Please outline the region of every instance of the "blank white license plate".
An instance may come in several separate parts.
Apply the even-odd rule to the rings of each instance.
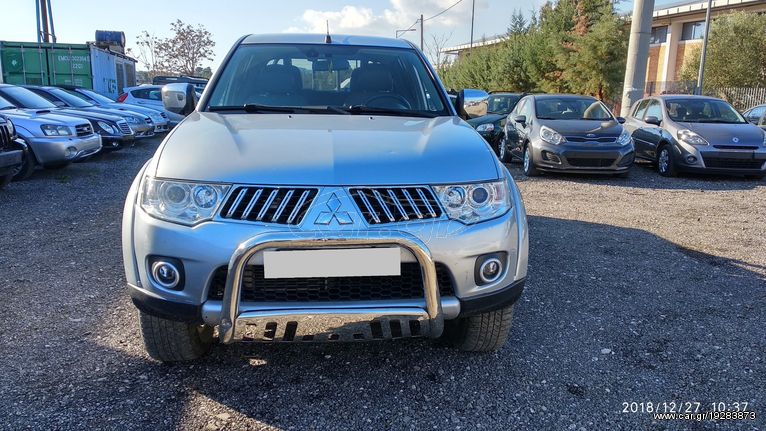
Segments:
[[[293,250],[287,251],[267,251],[263,252],[265,278],[297,278],[320,277],[401,276],[401,257],[399,248],[362,248],[358,249]]]

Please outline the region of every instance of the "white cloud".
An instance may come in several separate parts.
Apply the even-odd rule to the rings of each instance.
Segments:
[[[338,10],[323,11],[317,10],[305,10],[300,19],[300,24],[285,30],[289,32],[299,32],[324,33],[329,20],[330,32],[340,34],[360,34],[369,35],[392,36],[396,30],[409,28],[422,14],[427,19],[453,5],[458,0],[424,0],[420,1],[404,0],[389,0],[388,7],[377,13],[370,8],[347,5]],[[470,19],[471,0],[463,0],[462,2],[445,13],[429,21],[425,24],[432,27],[437,26],[444,29],[463,23]],[[485,9],[489,6],[487,0],[477,0],[476,9]]]

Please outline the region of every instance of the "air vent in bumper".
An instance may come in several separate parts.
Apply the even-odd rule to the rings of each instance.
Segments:
[[[407,221],[438,218],[442,216],[442,211],[435,196],[429,187],[396,187],[364,188],[350,188],[349,192],[361,213],[369,224],[380,224]]]
[[[250,186],[242,186],[234,188],[222,208],[220,214],[222,218],[257,222],[296,225],[300,223],[317,194],[317,189],[309,188],[285,188]]]

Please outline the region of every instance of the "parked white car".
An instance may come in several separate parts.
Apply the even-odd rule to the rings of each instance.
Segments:
[[[178,124],[184,117],[178,114],[172,112],[165,109],[162,102],[161,93],[162,86],[158,85],[143,85],[134,87],[127,87],[123,90],[126,91],[117,98],[117,103],[122,103],[141,106],[157,110],[166,114],[171,128]]]

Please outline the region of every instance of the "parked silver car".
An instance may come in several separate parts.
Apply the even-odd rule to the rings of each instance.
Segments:
[[[194,359],[208,351],[216,325],[221,342],[249,341],[284,342],[372,340],[417,336],[443,337],[463,350],[484,351],[502,348],[509,333],[513,305],[521,294],[527,273],[528,231],[524,206],[516,184],[481,136],[457,115],[441,83],[421,52],[405,40],[351,36],[295,35],[246,36],[238,41],[197,106],[190,84],[169,84],[162,92],[168,107],[190,114],[166,139],[152,159],[140,171],[127,195],[123,220],[123,256],[130,295],[139,309],[142,334],[150,356],[166,362]]]
[[[28,146],[28,157],[24,158],[23,163],[13,179],[25,179],[31,175],[36,165],[52,169],[64,167],[70,163],[91,156],[101,150],[101,137],[93,131],[91,124],[85,119],[55,114],[45,110],[25,109],[19,109],[4,98],[0,97],[0,112],[14,123],[16,133]]]
[[[686,95],[664,95],[643,99],[635,103],[625,124],[626,129],[630,131],[635,142],[637,158],[654,162],[659,173],[664,176],[674,176],[680,172],[689,172],[744,175],[756,179],[766,177],[766,132],[755,125],[751,124],[728,103],[720,99],[710,97]]]
[[[85,100],[98,106],[103,107],[142,114],[149,116],[154,126],[154,133],[161,133],[169,131],[169,122],[168,115],[164,112],[151,108],[117,102],[92,90],[76,87],[68,86],[64,87]]]
[[[169,121],[169,127],[173,129],[179,122],[183,120],[183,116],[177,114],[171,111],[166,110],[161,101],[161,92],[162,86],[158,85],[140,85],[142,86],[130,87],[125,88],[123,93],[118,97],[117,102],[133,106],[139,106],[157,110],[166,115]]]

